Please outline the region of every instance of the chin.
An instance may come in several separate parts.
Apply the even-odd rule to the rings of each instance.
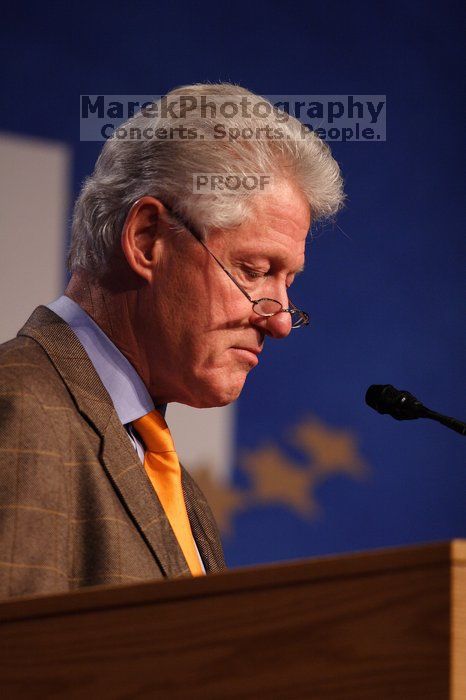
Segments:
[[[203,382],[196,393],[195,397],[191,397],[192,400],[182,402],[196,408],[209,408],[226,406],[236,400],[243,390],[247,374],[241,373],[241,377],[235,377],[223,378],[223,381],[211,382],[207,381]]]

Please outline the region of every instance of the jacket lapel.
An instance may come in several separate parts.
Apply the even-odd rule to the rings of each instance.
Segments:
[[[61,377],[76,404],[78,410],[98,434],[102,441],[101,462],[118,495],[160,566],[164,575],[171,578],[190,574],[188,566],[167,518],[126,432],[120,421],[110,398],[85,350],[67,323],[48,308],[40,305],[34,312],[18,334],[32,338],[42,346]]]
[[[185,468],[182,466],[182,480],[184,497],[192,531],[207,572],[213,572],[222,570],[226,568],[220,537],[215,519],[207,502],[202,492]]]

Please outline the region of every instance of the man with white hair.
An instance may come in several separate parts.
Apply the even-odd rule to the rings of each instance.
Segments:
[[[312,221],[334,215],[343,201],[341,173],[327,145],[295,119],[270,108],[264,118],[252,106],[268,102],[248,91],[230,84],[189,86],[169,92],[170,110],[146,110],[132,117],[104,146],[92,175],[86,180],[75,206],[69,264],[72,275],[64,296],[47,306],[36,309],[16,338],[0,347],[0,445],[2,456],[0,590],[2,597],[69,590],[88,585],[127,583],[217,571],[224,568],[222,549],[212,513],[195,482],[179,463],[164,416],[166,404],[174,401],[201,408],[226,405],[238,398],[249,372],[257,365],[266,338],[286,338],[292,329],[307,325],[308,316],[291,302],[287,292],[304,265],[306,237]],[[261,192],[250,186],[196,191],[196,176],[215,174],[218,182],[234,176],[236,182],[269,183]],[[227,118],[212,107],[227,102],[243,106]],[[210,108],[192,109],[203,98]],[[150,125],[152,138],[139,136]]]

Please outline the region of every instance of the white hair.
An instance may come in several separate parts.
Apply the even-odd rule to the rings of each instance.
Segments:
[[[107,270],[114,252],[119,244],[125,219],[133,203],[143,196],[150,195],[168,205],[177,214],[194,225],[203,237],[213,228],[233,228],[246,221],[252,213],[252,198],[259,195],[244,189],[234,195],[221,191],[193,192],[193,177],[194,173],[219,173],[240,175],[267,174],[294,182],[309,202],[313,221],[332,218],[344,202],[343,183],[339,167],[332,156],[328,145],[293,117],[272,107],[270,102],[239,86],[223,83],[219,84],[198,84],[177,88],[149,108],[138,113],[124,124],[104,145],[92,175],[86,179],[74,208],[71,245],[68,260],[70,271],[82,269],[99,276]],[[249,106],[248,111],[220,118],[213,108],[200,110],[201,99],[212,101],[213,106],[245,100]],[[142,137],[149,124],[153,131],[161,128],[170,135],[175,132],[176,138],[152,138]],[[248,134],[249,138],[218,138],[218,122],[223,122],[229,134]],[[181,124],[193,134],[196,138],[179,138],[179,129]],[[268,114],[259,116],[253,107],[259,104],[271,107]],[[160,109],[163,99],[171,101],[171,110]],[[266,126],[280,130],[281,136],[277,137],[277,131],[266,132]],[[197,109],[190,109],[193,100],[197,100]]]

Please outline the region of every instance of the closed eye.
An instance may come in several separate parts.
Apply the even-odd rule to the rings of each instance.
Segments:
[[[258,270],[246,267],[243,267],[243,271],[244,273],[249,279],[254,280],[259,279],[268,275],[268,271]]]

